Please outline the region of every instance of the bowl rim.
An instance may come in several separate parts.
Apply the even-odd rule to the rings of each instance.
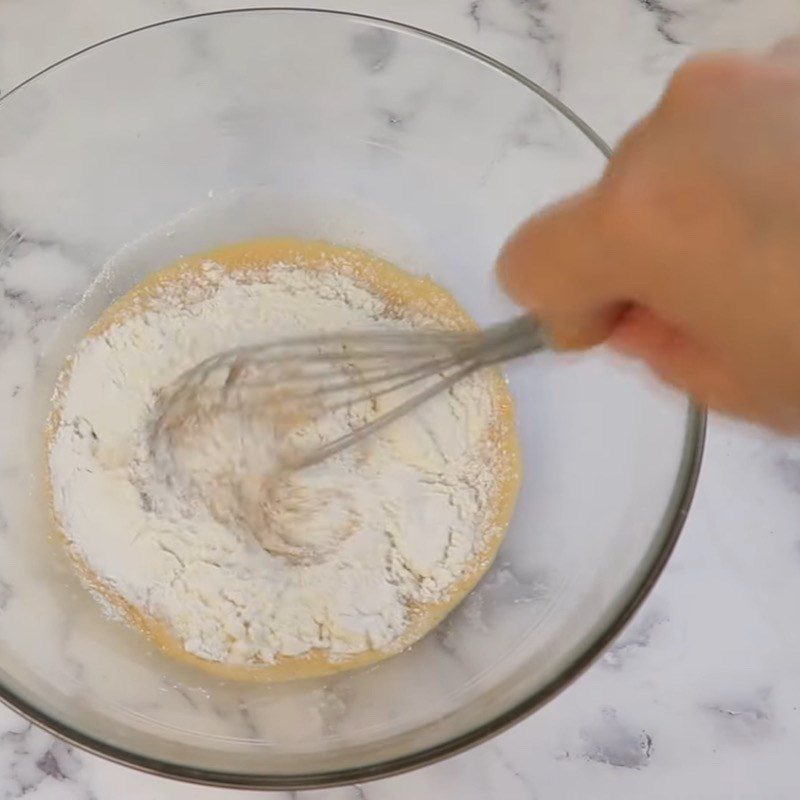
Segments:
[[[555,698],[597,660],[630,620],[650,592],[672,554],[688,514],[699,476],[706,434],[707,416],[704,408],[689,399],[682,457],[670,497],[658,529],[635,578],[627,588],[627,599],[606,623],[605,627],[562,672],[524,700],[466,733],[422,750],[364,766],[302,774],[244,774],[197,768],[138,754],[94,738],[43,712],[0,683],[0,701],[46,731],[88,752],[115,763],[157,776],[197,784],[237,789],[288,790],[323,788],[379,779],[406,772],[437,762],[463,751],[507,729]],[[115,41],[144,31],[196,19],[239,14],[275,12],[298,16],[311,15],[346,18],[373,24],[424,39],[461,53],[514,80],[537,95],[581,131],[607,160],[613,151],[599,134],[566,105],[541,86],[500,61],[456,40],[425,29],[379,16],[341,10],[307,7],[253,6],[188,14],[136,27],[95,42],[56,61],[25,79],[0,97],[0,104],[20,89],[77,57]]]

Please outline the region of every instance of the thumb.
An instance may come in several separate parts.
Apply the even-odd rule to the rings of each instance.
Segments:
[[[529,219],[509,238],[498,257],[497,270],[501,283],[512,298],[529,309],[547,325],[557,346],[566,349],[585,349],[603,341],[608,337],[626,306],[614,289],[615,262],[612,256],[605,251],[597,189],[593,188],[583,193],[572,197]]]

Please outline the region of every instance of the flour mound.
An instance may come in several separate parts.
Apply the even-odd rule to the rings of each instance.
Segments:
[[[307,269],[300,263],[271,263],[268,269],[234,272],[210,261],[172,276],[117,308],[81,342],[60,380],[54,399],[56,425],[50,443],[49,464],[55,514],[73,555],[105,587],[104,595],[133,607],[165,628],[188,654],[223,664],[256,666],[321,652],[331,664],[368,651],[394,652],[404,643],[416,609],[448,601],[485,555],[496,530],[497,492],[505,462],[496,447],[497,379],[491,373],[475,376],[354,448],[276,482],[269,482],[270,437],[266,427],[243,437],[236,417],[219,418],[174,447],[174,463],[154,458],[149,438],[161,392],[189,366],[230,347],[323,330],[408,329],[437,321],[403,313],[344,269]],[[353,421],[340,416],[305,433],[321,440],[346,432]]]

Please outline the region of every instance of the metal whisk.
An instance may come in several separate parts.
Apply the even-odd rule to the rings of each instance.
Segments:
[[[357,415],[346,433],[308,448],[282,454],[280,471],[293,471],[315,464],[362,440],[483,367],[504,362],[548,347],[548,338],[541,324],[528,314],[479,331],[383,331],[341,332],[268,341],[257,345],[239,347],[214,355],[186,371],[163,394],[152,430],[154,449],[164,446],[165,439],[188,418],[234,412],[246,406],[268,409],[272,420],[287,429],[328,413],[365,406],[372,409],[373,415]],[[385,411],[379,411],[378,399],[391,395],[399,397],[397,404]]]

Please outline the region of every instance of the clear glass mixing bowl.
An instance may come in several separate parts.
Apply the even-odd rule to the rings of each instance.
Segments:
[[[504,236],[529,212],[587,183],[602,171],[608,149],[588,127],[539,87],[484,56],[440,37],[382,20],[329,12],[263,9],[189,17],[125,34],[67,58],[10,92],[0,102],[0,622],[0,693],[12,706],[62,737],[121,762],[165,775],[234,786],[301,787],[362,780],[417,766],[457,751],[507,726],[559,692],[605,647],[642,600],[669,556],[687,511],[700,459],[704,418],[690,403],[607,353],[532,358],[509,368],[525,459],[525,478],[513,523],[494,567],[477,589],[436,631],[406,652],[371,669],[323,679],[270,686],[219,680],[171,661],[125,626],[111,620],[78,583],[50,531],[42,468],[42,428],[55,373],[87,325],[111,299],[177,256],[252,236],[295,235],[363,246],[447,286],[481,323],[497,322],[515,311],[495,284],[491,262]]]

